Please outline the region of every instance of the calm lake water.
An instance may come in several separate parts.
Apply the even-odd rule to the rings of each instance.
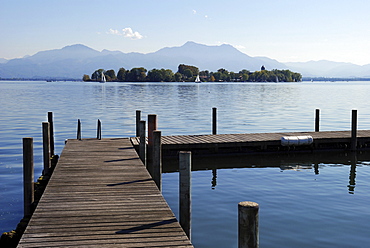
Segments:
[[[0,107],[1,111],[0,132],[0,232],[13,230],[23,215],[22,156],[22,137],[34,137],[35,179],[42,173],[41,123],[46,120],[48,110],[54,113],[55,148],[57,154],[61,154],[65,139],[76,137],[77,118],[82,120],[82,138],[96,137],[96,119],[102,120],[102,137],[129,137],[135,135],[135,110],[141,110],[143,118],[148,114],[158,114],[158,126],[163,135],[198,134],[211,134],[212,107],[218,107],[218,133],[272,132],[291,131],[314,131],[314,109],[321,108],[321,130],[349,130],[351,125],[351,109],[358,109],[358,129],[370,129],[370,111],[369,106],[370,82],[272,83],[214,84],[176,83],[109,83],[105,84],[76,82],[16,82],[0,81]],[[370,154],[364,153],[355,155],[337,154],[297,156],[253,157],[241,156],[225,159],[194,159],[195,170],[192,174],[192,194],[193,212],[192,241],[195,247],[237,247],[237,204],[241,201],[254,201],[260,203],[260,247],[369,247],[370,240]],[[163,174],[163,194],[178,217],[178,173],[169,171]],[[174,167],[173,162],[167,161],[166,165]]]

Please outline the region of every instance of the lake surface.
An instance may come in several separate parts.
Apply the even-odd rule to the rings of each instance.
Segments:
[[[96,137],[96,119],[102,120],[102,137],[129,137],[135,135],[135,110],[141,110],[143,119],[149,114],[158,114],[158,128],[163,135],[198,134],[211,134],[212,107],[218,107],[218,133],[272,132],[291,131],[313,131],[315,108],[321,108],[321,120],[320,131],[349,130],[351,125],[351,109],[358,109],[358,129],[370,129],[370,110],[368,106],[370,87],[369,82],[269,83],[201,83],[109,83],[105,84],[76,82],[16,82],[0,81],[0,107],[1,111],[0,134],[0,232],[13,230],[23,215],[22,156],[22,137],[34,137],[35,180],[42,172],[41,123],[47,119],[47,111],[54,112],[55,149],[57,154],[61,154],[65,139],[76,137],[77,118],[82,120],[82,138]],[[354,157],[349,154],[339,154],[309,157],[294,156],[256,159],[240,156],[227,159],[195,159],[196,170],[192,174],[192,194],[193,212],[192,241],[196,247],[237,247],[237,204],[241,201],[254,201],[260,203],[260,247],[367,247],[370,242],[370,166],[370,155],[363,153]],[[163,194],[178,217],[178,172],[163,173]]]

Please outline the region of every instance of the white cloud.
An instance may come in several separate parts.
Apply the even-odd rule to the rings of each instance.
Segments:
[[[126,28],[122,29],[124,37],[127,37],[131,39],[142,39],[143,37],[140,33],[136,32],[132,32],[134,31],[130,28]]]
[[[120,30],[112,29],[108,29],[110,30],[106,33],[109,34],[114,35],[118,35],[126,37],[134,40],[139,39],[141,39],[145,37],[138,32],[136,30],[135,32],[129,27],[127,28],[122,29],[122,32],[118,31]]]
[[[192,11],[194,15],[198,13],[197,12],[196,10],[192,10]]]

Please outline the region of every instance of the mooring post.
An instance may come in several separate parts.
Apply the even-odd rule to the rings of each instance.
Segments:
[[[153,155],[153,131],[156,130],[157,130],[157,115],[153,114],[149,114],[151,115],[148,115],[148,137],[147,156],[146,165],[149,172],[152,177],[153,175],[153,159],[152,161]]]
[[[179,202],[179,207],[180,215],[179,222],[189,239],[191,238],[191,151],[180,151],[179,156],[179,180],[180,184],[179,187],[179,193],[180,197]]]
[[[80,119],[78,119],[77,134],[77,139],[80,140],[81,140],[81,123]]]
[[[159,190],[161,191],[162,181],[161,175],[162,173],[162,169],[161,150],[161,131],[159,131],[155,130],[154,132],[153,130],[153,176],[152,176],[154,181],[156,184]]]
[[[34,167],[33,144],[33,138],[27,137],[23,139],[23,175],[24,197],[24,216],[27,217],[31,216],[32,214],[33,205],[34,201]]]
[[[316,109],[315,120],[315,132],[319,132],[320,115],[320,109]]]
[[[213,107],[212,112],[212,133],[213,135],[217,134],[217,108],[215,107]]]
[[[238,204],[238,248],[259,248],[259,232],[258,228],[259,222],[258,220],[259,218],[258,214],[259,210],[259,206],[256,202],[245,201]]]
[[[351,149],[352,151],[356,151],[357,147],[357,110],[353,109],[352,112],[352,125],[351,132]]]
[[[140,121],[139,128],[140,126],[140,130],[139,134],[140,138],[139,149],[139,156],[145,167],[146,163],[146,128],[146,121]]]
[[[52,157],[55,153],[54,144],[54,135],[53,118],[53,112],[48,112],[48,121],[50,125],[50,151]]]
[[[49,122],[43,122],[42,125],[43,144],[43,157],[44,167],[44,171],[43,175],[48,175],[50,174],[51,162],[50,143],[50,126]]]
[[[136,110],[136,137],[139,137],[140,135],[140,126],[141,116],[141,112],[140,110]]]
[[[97,124],[97,139],[100,140],[101,140],[101,123],[100,119],[98,119]]]

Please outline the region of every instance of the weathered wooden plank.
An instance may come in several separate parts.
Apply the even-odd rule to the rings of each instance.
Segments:
[[[68,140],[57,166],[21,240],[18,247],[140,247],[166,247],[170,246],[183,247],[193,247],[183,231],[163,197],[138,157],[129,139],[85,139],[81,140]]]

